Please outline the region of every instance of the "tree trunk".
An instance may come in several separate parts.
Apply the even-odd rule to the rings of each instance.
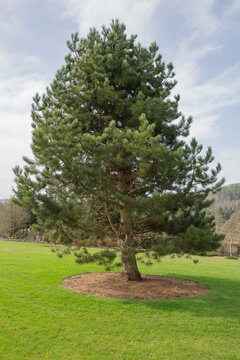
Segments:
[[[140,281],[142,280],[141,275],[139,271],[137,265],[135,248],[134,250],[133,245],[133,233],[131,215],[127,213],[123,210],[120,211],[121,219],[121,227],[122,237],[121,246],[122,268],[122,274],[127,280],[136,281]]]
[[[134,249],[124,249],[121,251],[122,263],[122,276],[128,280],[131,281],[141,281],[142,279],[141,275],[138,269],[136,260],[135,253]]]
[[[134,281],[142,281],[141,275],[137,267],[136,254],[134,247],[133,228],[131,215],[130,211],[123,208],[120,211],[120,232],[121,236],[120,243],[122,262],[122,274],[127,280]],[[126,171],[119,171],[118,176],[118,189],[126,196],[131,189],[131,184],[129,180],[129,173]]]
[[[229,255],[232,256],[232,243],[233,241],[231,237],[230,242],[230,248]]]

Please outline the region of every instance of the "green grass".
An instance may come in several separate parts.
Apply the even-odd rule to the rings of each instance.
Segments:
[[[200,257],[199,264],[194,264],[189,260],[164,258],[162,262],[149,267],[141,267],[141,272],[175,276],[202,282],[209,287],[210,292],[197,298],[153,301],[120,300],[75,294],[63,288],[61,284],[63,279],[73,274],[104,270],[97,265],[77,265],[71,255],[59,260],[45,245],[0,241],[0,360],[21,359],[35,360],[48,359],[119,360],[146,360],[150,359],[163,360],[167,359],[179,360],[202,359],[207,360],[240,359],[240,261]]]

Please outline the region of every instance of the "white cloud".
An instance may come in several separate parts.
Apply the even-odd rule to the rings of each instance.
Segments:
[[[184,13],[189,28],[187,37],[172,52],[178,83],[176,90],[181,96],[181,109],[185,115],[192,115],[194,118],[191,135],[202,138],[219,136],[220,130],[218,126],[218,121],[221,116],[221,111],[224,107],[238,104],[240,100],[240,68],[239,63],[233,65],[220,71],[218,75],[211,76],[209,72],[204,77],[202,67],[202,61],[211,56],[217,60],[217,56],[222,57],[224,50],[222,44],[219,43],[219,35],[225,31],[227,24],[221,17],[213,13],[213,6],[218,3],[213,0],[204,0],[197,2],[193,0],[177,0],[177,3],[182,5],[181,11]]]
[[[219,133],[219,129],[216,125],[216,123],[219,118],[219,116],[215,115],[211,115],[207,114],[202,117],[197,116],[194,116],[194,121],[191,128],[191,135],[198,138],[214,137],[218,135]]]
[[[184,83],[184,86],[187,87],[193,83],[197,83],[197,82],[201,81],[202,77],[201,68],[199,63],[203,59],[210,54],[219,53],[221,49],[221,46],[213,43],[209,43],[199,44],[198,42],[198,46],[193,46],[191,39],[186,39],[185,41],[181,42],[181,45],[177,49],[176,53],[174,55],[174,60],[175,66],[177,73],[177,77],[180,83]]]
[[[34,55],[23,52],[16,53],[7,51],[0,47],[0,79],[7,79],[10,77],[18,76],[36,72],[44,65],[43,61],[38,57]]]
[[[179,71],[177,71],[179,82],[177,90],[181,95],[181,109],[185,115],[192,115],[194,118],[194,122],[192,128],[192,135],[199,137],[214,137],[219,134],[218,123],[221,113],[221,111],[224,107],[236,105],[240,103],[240,64],[238,64],[225,70],[217,76],[204,81],[200,81],[199,67],[196,61],[189,68],[184,66],[178,65]],[[194,74],[194,69],[196,70],[196,74]]]
[[[4,19],[0,19],[0,29],[1,33],[4,32],[19,36],[22,31],[23,31],[23,27],[19,19],[16,15],[11,15],[6,18],[5,16]]]
[[[239,104],[240,100],[240,64],[238,64],[233,67],[228,68],[219,75],[204,82],[198,82],[193,74],[191,74],[191,69],[182,68],[179,72],[180,76],[180,81],[177,89],[182,96],[181,107],[184,114],[194,116],[194,122],[192,128],[192,135],[199,137],[214,137],[219,134],[217,122],[221,114],[221,109],[228,106]],[[197,66],[195,62],[193,66]]]
[[[0,153],[1,171],[0,180],[1,184],[0,191],[0,198],[11,195],[12,182],[13,176],[12,167],[18,164],[22,164],[22,156],[30,153],[31,122],[30,115],[32,99],[36,92],[42,92],[46,86],[45,82],[38,73],[32,70],[39,64],[37,58],[30,56],[20,56],[16,57],[2,51],[0,54],[0,62],[1,66],[0,77],[0,136],[1,140],[0,145]],[[19,61],[22,66],[17,67]]]
[[[128,33],[139,34],[141,41],[147,41],[151,40],[148,36],[152,29],[152,25],[150,21],[151,17],[154,13],[159,5],[166,0],[113,0],[66,0],[58,0],[57,4],[62,6],[62,16],[70,18],[76,23],[81,36],[87,35],[90,26],[99,28],[103,25],[111,24],[110,23],[112,19],[119,18],[119,20],[127,25]],[[48,3],[51,7],[52,1],[48,0]],[[158,16],[160,22],[161,12]]]
[[[4,0],[0,0],[0,5],[2,10],[5,10],[10,11],[15,10],[19,7],[21,7],[30,2],[32,0],[7,0],[9,1]]]
[[[239,163],[240,155],[240,149],[238,148],[224,148],[223,150],[216,152],[215,151],[215,156],[217,159],[221,159],[222,170],[221,175],[221,176],[225,177],[226,181],[226,185],[234,183],[239,183],[240,181],[240,161]]]
[[[232,0],[232,2],[231,0],[227,9],[226,9],[224,13],[224,17],[229,17],[233,15],[236,15],[236,13],[240,12],[240,4],[239,0]]]
[[[1,35],[4,34],[10,34],[19,37],[24,33],[24,25],[21,18],[18,13],[19,9],[23,10],[23,6],[27,12],[27,8],[24,7],[31,1],[29,0],[0,0],[0,29]]]
[[[219,29],[221,25],[221,21],[217,18],[213,11],[213,7],[216,2],[215,0],[202,0],[198,1],[194,0],[178,0],[177,2],[185,16],[185,19],[187,23],[191,28],[193,32],[193,35],[201,33],[201,37],[208,37],[214,35]]]

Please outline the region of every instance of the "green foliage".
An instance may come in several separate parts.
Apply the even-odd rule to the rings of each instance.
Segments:
[[[186,119],[178,110],[179,96],[172,96],[171,92],[175,85],[173,65],[164,63],[155,42],[146,49],[136,42],[136,36],[127,37],[124,25],[114,20],[109,28],[103,27],[101,33],[92,28],[85,39],[79,39],[78,34],[74,34],[68,44],[70,52],[65,58],[65,65],[57,72],[54,80],[43,95],[36,94],[32,108],[32,143],[33,159],[24,158],[25,164],[23,170],[18,167],[14,169],[16,183],[15,202],[31,209],[38,219],[38,226],[52,231],[52,237],[59,243],[70,244],[80,238],[89,239],[93,238],[103,240],[107,237],[116,243],[116,248],[132,251],[154,253],[156,258],[168,253],[187,251],[192,252],[218,248],[222,237],[214,234],[215,228],[212,216],[207,216],[205,210],[211,203],[207,198],[209,193],[219,191],[224,180],[216,181],[221,168],[219,164],[215,168],[208,167],[214,159],[210,148],[202,155],[202,147],[195,138],[188,142],[183,139],[188,136],[192,118]],[[89,258],[80,253],[79,263]]]
[[[223,187],[223,188],[221,192],[221,196],[222,198],[226,198],[232,200],[239,200],[240,198],[240,184],[234,184]]]
[[[219,207],[219,211],[223,218],[226,220],[230,219],[231,215],[234,213],[236,209],[232,207],[228,208],[228,207],[221,208],[223,207]]]
[[[182,234],[180,241],[180,248],[184,250],[186,252],[194,253],[195,252],[204,252],[208,250],[209,249],[214,248],[214,244],[218,241],[224,239],[224,236],[219,235],[215,234],[213,235],[210,229],[206,227],[207,228],[198,228],[193,225],[190,225],[184,234]]]
[[[238,257],[234,256],[228,256],[225,258],[229,259],[238,260]]]
[[[205,254],[205,256],[210,256],[208,257],[215,256],[223,256],[220,252],[212,251],[207,251]]]
[[[96,263],[101,266],[104,266],[105,270],[109,271],[114,268],[118,267],[122,265],[120,261],[114,262],[116,260],[117,256],[117,251],[105,249],[101,251],[92,252],[94,251],[89,252],[89,250],[85,247],[80,247],[76,246],[70,247],[71,246],[66,246],[64,247],[56,247],[52,248],[52,252],[56,253],[59,258],[63,258],[64,255],[68,255],[72,254],[76,257],[76,261],[78,264],[91,263]]]

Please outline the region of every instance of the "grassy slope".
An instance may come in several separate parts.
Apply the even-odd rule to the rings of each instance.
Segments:
[[[227,359],[232,360],[240,358],[240,330],[239,326],[240,310],[240,261],[223,259],[201,258],[199,265],[192,264],[190,260],[173,260],[165,257],[162,263],[140,269],[146,273],[169,275],[174,273],[178,276],[202,282],[210,288],[210,293],[196,298],[159,301],[129,301],[74,294],[62,288],[61,282],[65,277],[81,272],[100,271],[104,269],[94,265],[82,266],[77,265],[72,257],[66,257],[61,260],[50,252],[50,248],[37,244],[6,242],[0,241],[0,359],[31,359],[72,359],[94,360],[167,359],[182,360],[193,359],[216,360]]]

